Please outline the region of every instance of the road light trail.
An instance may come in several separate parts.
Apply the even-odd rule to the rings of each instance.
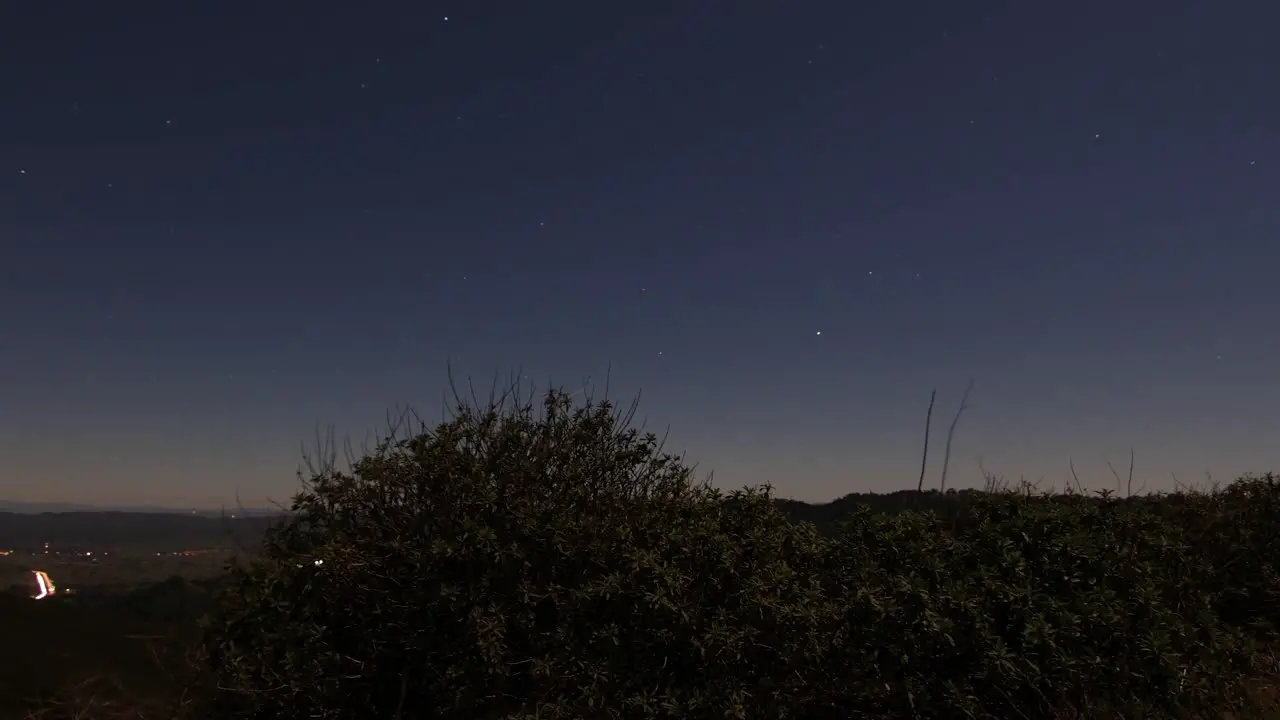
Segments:
[[[40,591],[38,595],[34,596],[34,599],[43,599],[56,593],[56,586],[46,572],[38,570],[33,570],[36,580],[38,586]]]

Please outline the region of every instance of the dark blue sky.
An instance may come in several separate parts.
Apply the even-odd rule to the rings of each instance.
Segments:
[[[575,387],[611,368],[615,395],[643,392],[642,413],[726,487],[772,481],[781,495],[824,501],[849,492],[914,487],[928,393],[939,388],[930,482],[936,483],[944,432],[969,376],[977,385],[956,437],[950,483],[976,485],[979,456],[989,470],[1063,485],[1071,457],[1088,485],[1113,485],[1105,460],[1124,466],[1133,446],[1139,484],[1170,489],[1172,472],[1186,481],[1280,468],[1280,282],[1280,46],[1273,41],[1280,8],[1266,2],[774,2],[160,3],[15,3],[0,20],[0,498],[203,506],[288,498],[302,449],[329,423],[358,441],[381,426],[387,409],[406,402],[435,417],[449,364],[480,381],[515,370]]]

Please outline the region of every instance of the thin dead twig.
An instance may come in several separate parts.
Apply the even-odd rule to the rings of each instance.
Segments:
[[[944,453],[944,460],[941,475],[940,490],[945,492],[946,486],[946,482],[953,437],[957,426],[961,416],[968,406],[967,403],[969,397],[974,386],[974,379],[971,377],[962,396],[959,407],[949,428]]]
[[[922,458],[922,465],[918,482],[917,493],[922,492],[927,465],[927,459],[930,435],[931,418],[936,398],[936,388],[931,392],[931,397],[927,412]]]

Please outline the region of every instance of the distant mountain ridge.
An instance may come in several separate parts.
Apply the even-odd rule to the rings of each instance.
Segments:
[[[285,515],[257,516],[205,515],[175,512],[95,511],[0,513],[0,550],[39,551],[46,542],[53,549],[165,552],[202,549],[249,549],[259,545],[267,528],[283,519]]]
[[[99,505],[72,503],[44,503],[0,500],[0,512],[19,514],[106,512],[195,515],[203,517],[219,517],[233,515],[249,517],[274,516],[284,514],[281,510],[273,508],[230,508],[215,510],[139,505]]]
[[[173,550],[203,548],[249,548],[259,544],[267,528],[285,518],[280,510],[251,510],[199,511],[156,508],[134,509],[77,509],[85,506],[66,504],[0,503],[0,549],[38,549],[45,541],[55,545],[118,549]],[[971,489],[943,493],[908,491],[889,493],[853,493],[828,503],[812,503],[776,497],[774,503],[790,520],[811,522],[824,532],[834,532],[840,520],[862,505],[877,513],[891,514],[914,508],[928,508],[945,515],[963,506],[976,495]]]

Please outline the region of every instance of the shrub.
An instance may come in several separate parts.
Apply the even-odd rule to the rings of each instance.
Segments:
[[[1261,477],[1247,476],[1194,505],[1194,520],[1182,519],[1183,524],[1196,530],[1196,543],[1204,552],[1214,571],[1213,578],[1204,587],[1212,593],[1217,614],[1227,622],[1246,628],[1258,639],[1274,642],[1280,627],[1280,579],[1277,566],[1280,561],[1280,478],[1270,473]]]
[[[1117,501],[1096,502],[1080,497],[1039,498],[1011,492],[977,498],[967,516],[948,523],[928,513],[909,512],[887,518],[859,512],[846,523],[828,561],[835,604],[844,611],[831,675],[852,680],[844,692],[849,707],[890,716],[1049,717],[1070,709],[1091,717],[1113,712],[1126,716],[1175,716],[1175,711],[1220,712],[1234,702],[1251,670],[1252,647],[1214,616],[1212,604],[1202,589],[1212,571],[1204,557],[1187,545],[1180,528],[1149,514],[1133,512]]]
[[[565,393],[550,392],[540,407],[504,398],[484,408],[459,407],[455,418],[407,439],[385,443],[347,472],[319,472],[293,503],[294,518],[269,534],[261,558],[236,571],[232,589],[210,627],[212,663],[228,693],[226,708],[251,718],[437,717],[444,718],[718,717],[793,717],[797,707],[812,702],[827,645],[812,614],[826,604],[817,570],[823,542],[813,526],[792,524],[773,506],[767,490],[735,492],[730,504],[648,434],[642,435],[608,402],[574,408]]]
[[[1248,480],[1221,493],[1121,500],[1073,495],[1041,496],[1022,491],[934,495],[944,514],[903,507],[887,515],[856,508],[829,538],[813,524],[789,520],[766,487],[725,494],[693,479],[693,471],[608,402],[577,407],[555,390],[538,406],[507,395],[482,408],[460,405],[452,419],[407,438],[387,440],[344,473],[330,467],[315,474],[294,501],[290,520],[268,533],[262,555],[234,569],[218,610],[207,622],[207,651],[221,688],[219,716],[250,718],[829,718],[1186,717],[1257,716],[1248,682],[1276,670],[1266,659],[1280,600],[1271,559],[1280,548],[1280,482]]]

